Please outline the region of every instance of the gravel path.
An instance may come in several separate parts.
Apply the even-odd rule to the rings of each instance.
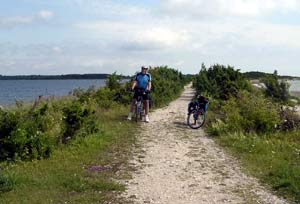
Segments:
[[[180,98],[173,102],[168,106],[162,109],[158,109],[150,114],[150,123],[142,124],[143,132],[141,132],[138,138],[138,144],[134,151],[134,160],[130,162],[136,171],[132,172],[132,179],[125,181],[127,189],[123,196],[131,203],[172,204],[233,203],[268,203],[273,204],[286,203],[285,201],[275,196],[259,184],[256,179],[249,177],[242,173],[235,159],[229,156],[211,139],[206,134],[202,129],[194,130],[188,128],[186,124],[187,106],[194,93],[190,86],[186,86],[184,91]]]

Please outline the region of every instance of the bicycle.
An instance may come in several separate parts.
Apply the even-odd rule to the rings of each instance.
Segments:
[[[145,94],[144,90],[138,89],[136,90],[134,90],[138,93],[137,95],[137,99],[135,103],[135,121],[138,122],[140,118],[141,121],[144,115],[145,115],[144,104],[143,99],[143,95]]]
[[[197,129],[203,126],[205,122],[206,116],[206,111],[208,107],[208,101],[202,103],[197,101],[195,102],[190,102],[188,109],[187,123],[189,127],[193,129]]]

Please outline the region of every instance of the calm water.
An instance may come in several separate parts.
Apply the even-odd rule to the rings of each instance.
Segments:
[[[25,102],[32,101],[40,95],[43,95],[43,97],[56,96],[62,96],[67,95],[76,88],[88,89],[90,86],[101,87],[105,86],[105,79],[94,79],[92,80],[0,80],[0,104],[5,105],[14,104],[16,100],[21,100]]]
[[[289,81],[290,85],[291,83],[290,90],[290,91],[299,92],[300,92],[300,80],[292,80],[294,81]]]

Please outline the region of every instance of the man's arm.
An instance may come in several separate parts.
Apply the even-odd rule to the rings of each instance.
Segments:
[[[137,82],[135,79],[132,84],[131,88],[133,91],[135,87],[137,83]]]
[[[152,86],[151,81],[149,81],[148,86],[148,91],[151,91]]]

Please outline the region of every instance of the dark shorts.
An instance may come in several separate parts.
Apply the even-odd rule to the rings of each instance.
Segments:
[[[141,95],[144,101],[145,100],[149,100],[150,96],[149,97],[149,93],[145,93],[141,91],[135,91],[133,98],[135,99],[139,98],[137,97]]]

